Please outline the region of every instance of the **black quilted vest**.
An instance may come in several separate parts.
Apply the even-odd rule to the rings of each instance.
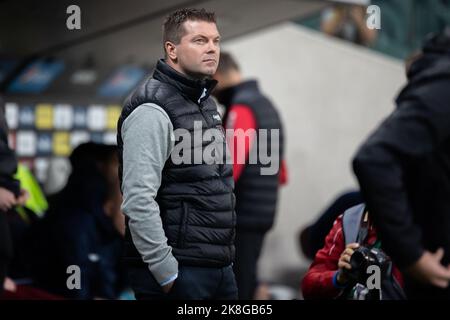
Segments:
[[[233,191],[234,185],[231,165],[226,163],[226,152],[217,153],[222,161],[209,162],[202,158],[194,163],[194,150],[225,150],[226,144],[223,133],[222,123],[215,103],[208,95],[216,84],[216,80],[194,80],[178,72],[160,59],[152,77],[142,83],[127,99],[118,122],[119,176],[122,182],[122,157],[123,143],[121,135],[121,129],[123,122],[134,109],[145,103],[154,103],[166,111],[172,123],[176,139],[178,139],[177,129],[188,129],[192,141],[198,141],[188,149],[178,153],[184,156],[184,152],[190,152],[191,163],[179,163],[171,157],[166,161],[162,174],[162,180],[156,199],[159,206],[165,234],[176,258],[180,264],[209,267],[219,267],[229,265],[234,259],[234,244],[236,217],[234,210],[235,202]],[[132,241],[127,221],[125,259],[130,263],[143,263]],[[203,131],[210,129],[222,137],[222,139],[194,139],[194,124],[195,120],[200,125]],[[174,152],[181,146],[177,145],[185,140],[181,139],[175,142]]]
[[[235,190],[236,200],[237,228],[241,229],[265,232],[271,228],[274,222],[277,205],[279,184],[279,169],[283,158],[284,146],[284,137],[282,124],[278,113],[269,99],[262,94],[258,87],[257,81],[249,80],[227,89],[222,93],[223,103],[227,106],[227,111],[225,115],[225,121],[227,121],[229,107],[233,105],[245,105],[251,109],[256,121],[256,129],[264,129],[268,131],[267,155],[277,152],[279,155],[279,160],[273,164],[278,168],[276,174],[268,175],[261,174],[261,169],[270,165],[264,163],[259,156],[261,145],[261,141],[267,141],[258,131],[258,143],[249,151],[259,155],[254,157],[257,163],[247,163],[236,184]],[[271,129],[277,129],[279,133],[279,142],[275,143],[276,139],[270,140],[275,137],[271,133]],[[267,154],[264,150],[263,154]]]

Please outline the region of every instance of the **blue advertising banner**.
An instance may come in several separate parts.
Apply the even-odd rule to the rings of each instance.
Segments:
[[[124,66],[119,68],[114,72],[112,76],[107,79],[105,83],[102,84],[98,91],[98,95],[103,97],[114,98],[118,98],[123,97],[130,92],[133,88],[137,86],[140,80],[145,76],[146,72],[143,68],[141,68],[134,66]]]
[[[33,62],[25,68],[23,72],[16,78],[13,81],[9,86],[7,90],[10,93],[40,93],[46,90],[51,83],[64,69],[64,63],[58,60],[54,61],[40,60]]]
[[[18,59],[10,58],[0,58],[0,83],[2,83],[8,75],[9,73],[13,71],[16,66],[17,66],[19,61]]]

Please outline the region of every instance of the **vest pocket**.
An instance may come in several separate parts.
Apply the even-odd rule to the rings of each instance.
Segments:
[[[178,248],[183,248],[185,245],[185,241],[187,228],[187,224],[189,212],[188,204],[187,203],[183,201],[182,204],[182,215],[180,223],[179,231],[178,236],[178,240],[177,244]]]

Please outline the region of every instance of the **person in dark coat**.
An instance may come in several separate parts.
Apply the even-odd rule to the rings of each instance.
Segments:
[[[13,253],[13,247],[6,213],[15,206],[25,203],[27,196],[20,188],[20,182],[13,177],[17,169],[17,160],[14,151],[9,148],[7,134],[8,130],[4,112],[4,107],[2,98],[0,96],[0,294],[3,289],[3,284],[6,276],[8,263],[12,259]]]
[[[420,55],[407,70],[408,82],[396,100],[397,108],[371,135],[361,146],[353,161],[353,168],[360,184],[361,190],[387,252],[398,266],[407,270],[406,289],[410,298],[450,298],[450,153],[450,27],[428,38]]]
[[[40,287],[49,291],[69,298],[82,299],[89,299],[100,298],[113,299],[117,298],[123,288],[124,278],[121,265],[122,239],[121,231],[116,227],[113,214],[110,209],[109,201],[110,195],[118,195],[112,188],[118,188],[117,175],[118,162],[117,155],[117,147],[93,143],[86,143],[77,147],[70,157],[72,172],[64,189],[51,199],[49,212],[35,232],[36,244],[36,255],[33,259],[36,281]],[[72,273],[68,273],[69,266],[78,266],[80,271],[80,288],[68,288],[67,280]]]

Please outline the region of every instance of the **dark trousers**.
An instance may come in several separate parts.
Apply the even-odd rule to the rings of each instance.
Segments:
[[[257,277],[257,263],[262,249],[265,232],[256,232],[237,229],[236,232],[235,245],[236,253],[235,262],[233,266],[234,271],[238,288],[239,299],[253,299],[256,288],[258,284]]]
[[[187,266],[180,265],[179,268],[178,276],[170,292],[166,294],[162,290],[161,286],[157,282],[147,267],[128,267],[129,282],[133,290],[137,300],[150,300],[154,299],[159,300],[233,300],[237,299],[237,288],[234,274],[231,266],[219,268],[214,268]]]
[[[450,300],[450,287],[443,289],[436,287],[432,286],[428,286],[420,284],[406,276],[405,279],[405,290],[407,297],[407,299],[412,300]]]
[[[3,290],[3,285],[5,276],[6,278],[8,264],[12,257],[13,252],[12,243],[6,212],[0,211],[0,294]]]

